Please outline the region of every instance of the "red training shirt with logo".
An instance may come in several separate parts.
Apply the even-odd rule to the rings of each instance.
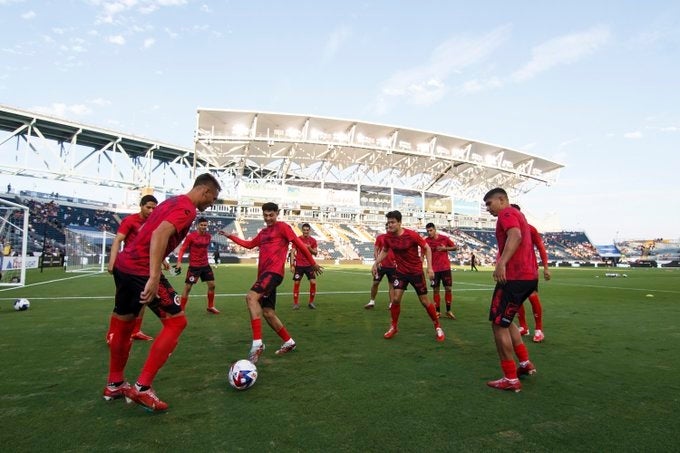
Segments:
[[[530,229],[525,217],[521,212],[512,207],[507,207],[499,211],[496,226],[496,234],[499,250],[497,259],[499,259],[503,252],[507,238],[507,231],[513,228],[519,228],[522,236],[521,243],[506,265],[506,280],[538,280],[537,263],[534,251]]]
[[[451,268],[448,251],[438,251],[437,247],[441,246],[448,247],[456,247],[450,237],[439,234],[435,238],[427,237],[425,239],[431,250],[432,258],[432,270],[435,272],[450,270]]]
[[[300,253],[299,254],[299,250],[296,245],[295,247],[298,252],[295,256],[295,266],[302,267],[308,267],[314,264],[306,258],[304,254]],[[310,236],[305,237],[303,234],[299,238],[303,244],[314,249],[317,247],[317,243],[316,239]]]
[[[197,230],[188,234],[180,250],[180,256],[183,256],[186,249],[189,249],[189,267],[202,267],[209,266],[208,255],[208,249],[211,242],[211,235],[208,233],[200,234]]]
[[[393,250],[388,248],[387,255],[380,264],[382,268],[386,268],[391,269],[397,266]],[[384,248],[384,244],[386,233],[377,236],[374,247],[379,251]]]
[[[408,229],[402,229],[402,235],[397,235],[390,233],[385,233],[384,244],[384,248],[393,250],[397,266],[397,273],[404,275],[422,275],[423,271],[423,264],[420,252],[418,246],[423,251],[426,245],[425,239],[416,232]]]

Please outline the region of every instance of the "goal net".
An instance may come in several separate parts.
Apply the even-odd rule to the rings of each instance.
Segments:
[[[0,198],[0,286],[24,286],[25,284],[28,254],[29,208],[5,199]]]
[[[107,268],[110,248],[116,235],[109,232],[97,230],[93,228],[74,226],[68,226],[65,231],[65,251],[64,264],[66,272],[86,272],[91,273],[104,272]]]

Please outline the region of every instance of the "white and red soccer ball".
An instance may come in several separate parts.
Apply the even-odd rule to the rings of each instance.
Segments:
[[[228,382],[234,389],[241,390],[245,390],[253,386],[257,379],[258,374],[256,365],[246,359],[242,359],[232,364],[228,371]]]

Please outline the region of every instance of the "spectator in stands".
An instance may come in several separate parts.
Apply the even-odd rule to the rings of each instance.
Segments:
[[[433,289],[433,297],[438,319],[440,316],[440,304],[441,300],[440,293],[440,285],[443,283],[446,309],[446,316],[451,319],[457,319],[452,311],[452,280],[451,265],[449,257],[449,252],[458,249],[450,237],[439,234],[433,222],[426,223],[427,236],[425,239],[431,250],[432,260],[432,268],[434,272],[434,277],[431,281],[431,286]]]
[[[111,330],[113,334],[111,338],[108,383],[102,394],[107,401],[123,397],[156,412],[167,410],[168,404],[160,400],[152,387],[154,378],[173,352],[183,331],[187,324],[186,317],[179,304],[175,303],[177,294],[161,271],[163,261],[179,244],[188,232],[196,216],[196,210],[203,211],[214,204],[221,189],[218,181],[208,172],[197,177],[192,188],[188,193],[167,199],[157,207],[140,230],[136,239],[118,255],[114,269],[116,288],[115,304],[111,319]],[[150,350],[136,383],[131,386],[126,383],[124,374],[131,347],[130,336],[134,326],[134,319],[143,305],[148,305],[161,321],[162,327]]]
[[[470,260],[471,271],[478,271],[476,264],[477,259],[474,253],[471,253]]]
[[[535,322],[535,331],[533,341],[537,343],[544,341],[542,318],[542,306],[536,289],[529,297]],[[538,250],[542,263],[544,280],[551,280],[551,274],[548,265],[548,256],[542,239],[540,234],[535,227],[529,224],[530,233],[533,246]],[[522,336],[530,334],[526,320],[525,310],[523,304],[519,307],[518,315],[519,329]],[[511,203],[511,206],[520,211],[520,206]]]
[[[388,296],[388,310],[390,307],[394,291],[392,283],[394,279],[394,274],[396,270],[396,263],[393,250],[389,249],[386,258],[382,260],[377,270],[377,273],[373,273],[373,280],[371,288],[369,303],[364,306],[365,309],[371,309],[375,307],[375,300],[377,296],[379,285],[383,277],[387,275],[388,287],[389,291]],[[386,234],[377,235],[374,247],[374,260],[376,261],[384,245],[385,236],[388,231],[388,225],[386,222],[385,227]]]
[[[252,343],[248,359],[255,364],[265,349],[262,339],[262,326],[261,319],[263,315],[269,325],[285,343],[274,353],[280,355],[293,351],[296,347],[296,343],[290,335],[276,314],[276,290],[283,280],[284,272],[289,243],[294,243],[300,253],[303,253],[311,264],[315,275],[322,273],[322,267],[315,263],[313,256],[305,245],[295,234],[292,228],[284,222],[278,221],[279,209],[278,204],[271,202],[267,202],[262,205],[263,218],[266,225],[252,240],[244,240],[233,234],[228,234],[222,230],[218,233],[248,249],[259,247],[257,279],[245,297],[250,316],[252,333]]]
[[[158,203],[157,199],[152,195],[144,195],[140,201],[140,209],[139,213],[127,216],[122,221],[111,246],[110,256],[108,266],[108,273],[113,274],[114,267],[116,259],[123,244],[126,248],[131,243],[137,235],[140,228],[146,221],[156,207]],[[135,319],[135,324],[131,335],[131,339],[148,341],[154,338],[140,331],[145,307],[143,305]],[[110,340],[112,333],[109,329],[105,340],[110,344]]]
[[[517,392],[521,390],[520,376],[534,374],[536,369],[529,359],[529,354],[517,327],[512,321],[522,303],[537,287],[538,280],[537,265],[528,224],[523,214],[510,205],[506,191],[501,188],[494,188],[485,194],[484,201],[487,210],[492,216],[497,217],[496,236],[499,250],[493,275],[496,284],[493,295],[489,314],[496,346],[504,376],[497,380],[490,381],[486,384],[493,388]],[[519,367],[516,368],[513,353],[519,358]]]
[[[432,267],[432,257],[430,248],[425,240],[415,231],[403,228],[401,224],[402,216],[400,212],[395,210],[386,214],[388,229],[382,249],[373,266],[372,273],[376,275],[381,262],[386,258],[389,250],[393,250],[397,266],[394,279],[392,283],[394,290],[390,308],[391,314],[391,326],[384,335],[384,339],[390,339],[398,333],[398,324],[401,308],[401,303],[405,289],[410,285],[414,288],[421,304],[433,322],[436,341],[441,342],[445,340],[445,335],[437,317],[435,306],[430,301],[427,295],[427,284],[423,275],[423,264],[420,252],[425,255],[427,262],[427,277],[433,280],[434,274]]]
[[[204,217],[200,217],[197,221],[197,230],[187,235],[180,249],[175,266],[178,275],[181,271],[181,264],[185,251],[189,249],[189,267],[186,274],[185,285],[180,302],[183,311],[188,301],[189,294],[194,284],[200,280],[207,284],[207,312],[216,315],[221,312],[214,306],[215,289],[214,274],[208,260],[208,248],[211,242],[211,236],[208,232],[208,220]]]
[[[290,266],[294,281],[293,290],[293,309],[299,309],[299,303],[300,283],[303,276],[307,277],[310,285],[308,306],[311,310],[316,308],[314,302],[316,291],[316,278],[312,262],[306,259],[305,254],[299,253],[297,247],[294,242],[290,254]],[[305,223],[301,225],[302,234],[298,237],[313,256],[317,256],[318,252],[317,240],[310,235],[311,227],[309,223]]]

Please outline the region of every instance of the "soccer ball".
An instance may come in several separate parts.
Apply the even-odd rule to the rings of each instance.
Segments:
[[[23,311],[28,310],[30,306],[30,302],[28,299],[24,298],[19,298],[21,299],[16,299],[13,306],[16,311]]]
[[[246,359],[242,359],[232,364],[229,369],[228,374],[228,379],[229,383],[234,389],[241,390],[245,390],[253,386],[257,379],[258,374],[256,365]]]

